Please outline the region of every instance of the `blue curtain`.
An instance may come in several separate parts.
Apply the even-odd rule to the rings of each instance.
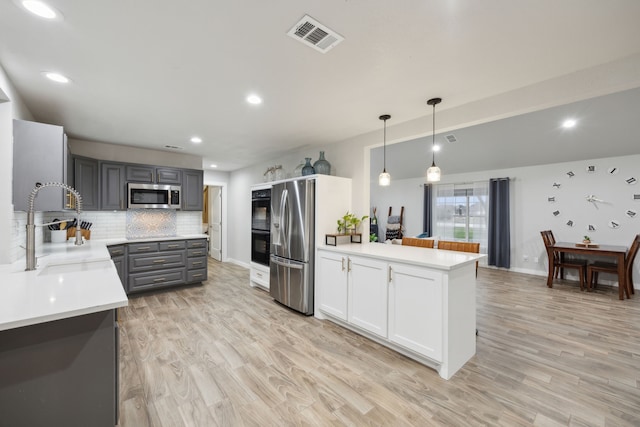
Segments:
[[[488,230],[488,265],[492,265],[505,268],[510,268],[510,221],[509,198],[509,178],[497,178],[489,180],[489,207]]]
[[[433,208],[432,199],[432,184],[424,184],[424,196],[423,219],[423,231],[424,237],[432,237],[432,222]]]

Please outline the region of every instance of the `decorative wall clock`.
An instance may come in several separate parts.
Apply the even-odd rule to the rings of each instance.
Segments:
[[[619,191],[625,192],[629,191],[629,203],[640,202],[640,190],[634,193],[638,179],[634,176],[628,176],[622,179],[618,176],[620,169],[614,166],[602,171],[595,165],[590,164],[585,167],[584,172],[576,169],[566,171],[562,180],[554,181],[551,186],[553,192],[547,197],[547,201],[551,206],[551,214],[555,217],[561,218],[563,223],[569,227],[582,227],[589,232],[597,231],[598,227],[606,225],[613,230],[623,227],[623,222],[618,219],[622,215],[627,218],[635,218],[638,213],[636,207],[624,206],[618,206],[620,200]],[[622,188],[612,191],[615,187]],[[585,191],[589,193],[579,194]]]

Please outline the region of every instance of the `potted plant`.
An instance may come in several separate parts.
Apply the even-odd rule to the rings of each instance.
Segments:
[[[338,233],[355,234],[361,222],[365,220],[368,216],[366,215],[359,218],[353,214],[347,211],[343,217],[337,220]]]

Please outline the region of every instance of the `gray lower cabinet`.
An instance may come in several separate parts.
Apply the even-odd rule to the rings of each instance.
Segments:
[[[172,286],[201,282],[207,279],[207,266],[206,239],[189,239],[187,240],[174,240],[132,243],[127,244],[126,254],[127,285],[126,292],[132,293]]]
[[[121,283],[125,291],[127,291],[127,260],[126,253],[127,245],[123,244],[108,246],[109,253],[118,273]]]
[[[99,210],[99,161],[94,159],[73,156],[74,171],[73,186],[82,196],[82,210],[89,211]]]
[[[207,265],[207,239],[187,240],[187,275],[186,279],[187,283],[195,283],[203,281],[207,279],[208,272]]]
[[[119,346],[117,316],[117,310],[109,310],[4,331],[0,331],[0,417],[0,425],[16,427],[29,426],[75,426],[112,427],[118,423],[119,379]]]
[[[102,162],[100,165],[100,202],[100,208],[103,210],[124,210],[127,208],[126,203],[126,194],[125,165],[117,163]]]

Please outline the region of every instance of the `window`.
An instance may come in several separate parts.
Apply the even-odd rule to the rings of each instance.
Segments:
[[[451,184],[437,185],[434,201],[435,235],[444,240],[479,242],[481,247],[479,252],[486,253],[487,244],[488,210],[488,181],[466,184]]]

